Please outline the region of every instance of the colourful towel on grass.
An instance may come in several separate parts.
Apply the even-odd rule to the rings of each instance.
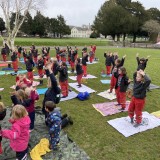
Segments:
[[[46,92],[48,88],[39,88],[38,87],[37,92],[39,95],[45,94],[45,92]]]
[[[93,107],[104,116],[112,115],[118,113],[122,112],[118,110],[122,107],[120,106],[122,105],[116,106],[117,102],[107,102],[103,103],[93,104]],[[126,107],[124,111],[124,112],[128,111],[128,106],[129,108],[130,101],[127,101],[126,103]]]
[[[0,75],[5,75],[6,74],[5,71],[0,71]]]
[[[110,84],[110,80],[101,80],[100,79],[101,83],[106,84]]]
[[[0,67],[4,67],[8,66],[8,63],[0,63]]]

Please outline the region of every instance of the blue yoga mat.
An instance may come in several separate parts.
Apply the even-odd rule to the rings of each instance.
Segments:
[[[48,88],[41,88],[37,89],[38,94],[41,95],[46,93],[44,92],[46,92]]]
[[[5,71],[0,71],[0,75],[5,75],[6,74]]]
[[[105,77],[103,78],[107,77],[111,77],[113,75],[111,74],[109,75],[105,74],[101,74],[101,77]]]
[[[110,84],[110,80],[99,80],[104,84]]]
[[[2,71],[9,71],[13,70],[13,68],[2,68]],[[18,68],[19,70],[23,68]]]
[[[27,70],[22,70],[18,71],[18,74],[23,74],[27,73]]]

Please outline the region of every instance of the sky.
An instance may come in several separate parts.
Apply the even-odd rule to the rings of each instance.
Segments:
[[[43,12],[44,15],[50,17],[50,18],[54,18],[58,17],[56,16],[61,14],[64,18],[66,20],[66,24],[68,25],[77,26],[82,26],[83,24],[87,25],[92,24],[94,20],[96,15],[97,15],[98,11],[105,1],[106,0],[46,0],[46,6],[44,11]],[[160,0],[138,0],[142,5],[147,9],[154,7],[155,7],[160,10]],[[137,1],[137,0],[133,0],[133,1]]]

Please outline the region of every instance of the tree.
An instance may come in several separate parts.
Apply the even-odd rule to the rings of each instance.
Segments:
[[[5,30],[5,23],[1,17],[0,18],[0,31],[2,36],[2,31]]]
[[[148,31],[148,35],[150,39],[150,40],[154,40],[155,42],[155,39],[151,39],[155,36],[156,39],[158,35],[158,34],[160,31],[160,23],[159,25],[158,21],[152,20],[148,20],[150,21],[146,21],[144,25],[142,26],[142,30],[146,31],[147,33]],[[151,36],[152,34],[152,38]]]
[[[0,0],[0,6],[2,10],[6,24],[6,27],[8,35],[7,40],[6,42],[9,47],[13,50],[14,50],[14,44],[15,38],[19,30],[25,19],[28,12],[34,9],[35,10],[37,10],[41,3],[42,4],[44,5],[44,1],[40,0]],[[13,28],[11,28],[10,22],[12,13],[13,13],[17,14],[15,16]]]

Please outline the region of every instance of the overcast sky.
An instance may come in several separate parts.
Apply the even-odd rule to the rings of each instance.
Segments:
[[[63,15],[66,21],[67,25],[81,26],[84,24],[88,25],[89,23],[92,24],[96,15],[97,15],[98,11],[103,3],[106,1],[104,0],[46,0],[46,8],[43,15],[54,18],[61,14],[62,15]],[[159,9],[160,11],[160,0],[138,0],[139,2],[141,2],[146,9],[148,9],[152,7],[155,7]],[[138,1],[136,0],[133,1]]]

